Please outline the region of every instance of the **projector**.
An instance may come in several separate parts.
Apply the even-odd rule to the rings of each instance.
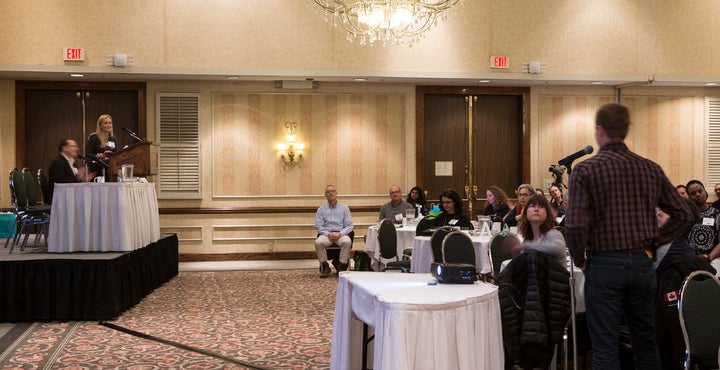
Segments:
[[[470,264],[437,263],[431,263],[431,269],[432,275],[441,283],[468,284],[473,284],[477,279],[478,275],[475,266]]]

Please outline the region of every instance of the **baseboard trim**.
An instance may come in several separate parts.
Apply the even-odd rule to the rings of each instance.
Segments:
[[[307,259],[316,259],[317,257],[315,252],[308,251],[306,252],[270,252],[248,253],[207,254],[179,254],[179,262],[191,262],[214,261],[238,261],[261,260],[284,260]]]

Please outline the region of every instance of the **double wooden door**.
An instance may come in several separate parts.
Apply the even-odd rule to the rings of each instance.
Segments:
[[[58,144],[61,139],[69,138],[78,141],[81,155],[85,153],[85,146],[89,135],[95,131],[98,117],[106,113],[113,117],[114,134],[118,139],[120,147],[136,142],[121,128],[125,127],[142,135],[146,135],[146,116],[145,83],[89,83],[18,81],[16,87],[17,104],[16,137],[16,161],[19,167],[27,167],[34,171],[40,168],[46,169],[59,152]]]
[[[524,89],[479,89],[475,90],[443,88],[418,88],[417,98],[418,114],[418,129],[417,174],[422,188],[428,192],[428,199],[437,202],[439,193],[448,188],[456,189],[465,202],[465,208],[472,218],[483,213],[485,204],[485,192],[488,186],[497,185],[504,189],[510,198],[515,198],[514,191],[530,174],[524,159],[529,151],[526,138],[528,90]]]

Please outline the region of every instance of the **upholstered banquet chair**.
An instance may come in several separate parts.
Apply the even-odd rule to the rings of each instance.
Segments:
[[[718,349],[720,345],[720,318],[717,314],[718,307],[720,307],[720,282],[716,276],[709,272],[702,270],[698,270],[689,274],[683,284],[678,303],[680,322],[686,345],[686,353],[685,370],[691,369],[691,365],[699,365],[703,368],[707,367],[718,368]]]
[[[511,252],[514,246],[521,244],[518,238],[513,234],[505,232],[502,232],[495,235],[490,241],[488,250],[491,264],[493,277],[497,278],[500,272],[503,261],[512,259],[512,255]]]
[[[432,233],[431,240],[431,247],[433,255],[433,261],[437,263],[443,263],[443,257],[442,246],[444,238],[451,232],[454,230],[449,227],[440,227]]]
[[[397,253],[397,232],[393,222],[389,219],[384,219],[381,223],[378,232],[378,241],[380,248],[381,265],[381,270],[384,271],[388,269],[400,269],[404,271],[409,271],[410,265],[410,261],[406,260],[400,260],[400,259]],[[392,260],[384,264],[383,260]],[[392,259],[396,259],[393,262]]]
[[[472,241],[468,235],[461,231],[453,231],[446,235],[442,243],[442,247],[443,263],[456,263],[469,264],[475,266],[476,262],[475,249]]]
[[[15,191],[18,196],[24,196],[25,202],[25,207],[18,212],[19,220],[19,227],[10,250],[12,254],[15,245],[20,244],[20,251],[24,250],[30,235],[34,230],[35,234],[35,243],[37,243],[41,237],[44,237],[45,243],[47,243],[47,233],[49,226],[49,222],[50,206],[41,204],[38,199],[38,187],[28,167],[15,175],[14,184]],[[24,187],[24,191],[19,191],[21,186]],[[22,236],[22,242],[19,241]]]

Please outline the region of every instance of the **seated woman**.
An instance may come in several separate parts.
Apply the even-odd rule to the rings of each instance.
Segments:
[[[535,193],[535,189],[529,184],[523,184],[518,187],[516,192],[518,201],[513,209],[505,216],[504,221],[506,225],[510,227],[515,226],[519,226],[518,224],[521,220],[523,208],[527,202]]]
[[[534,195],[526,204],[522,212],[522,221],[519,227],[519,231],[523,237],[523,251],[531,250],[545,253],[552,256],[563,266],[567,266],[567,247],[563,236],[561,232],[555,229],[555,221],[553,217],[553,211],[548,201],[544,195]]]
[[[458,193],[452,189],[448,189],[439,195],[443,210],[433,221],[433,227],[450,226],[457,226],[461,228],[474,229],[474,228],[467,214],[463,210],[463,203]]]
[[[510,210],[508,203],[508,197],[504,190],[497,186],[489,186],[486,191],[487,204],[483,215],[489,216],[493,222],[501,222],[505,216]]]
[[[406,198],[406,202],[412,205],[417,209],[419,208],[422,215],[426,215],[427,213],[425,196],[421,188],[416,186],[411,189]],[[416,217],[421,215],[416,214]]]
[[[117,140],[113,134],[113,128],[112,117],[108,114],[102,114],[98,119],[96,129],[96,131],[89,136],[86,146],[86,155],[91,155],[96,157],[102,161],[107,162],[109,154],[113,152],[117,149]],[[100,164],[90,163],[88,166],[89,171],[100,174],[104,167]]]

